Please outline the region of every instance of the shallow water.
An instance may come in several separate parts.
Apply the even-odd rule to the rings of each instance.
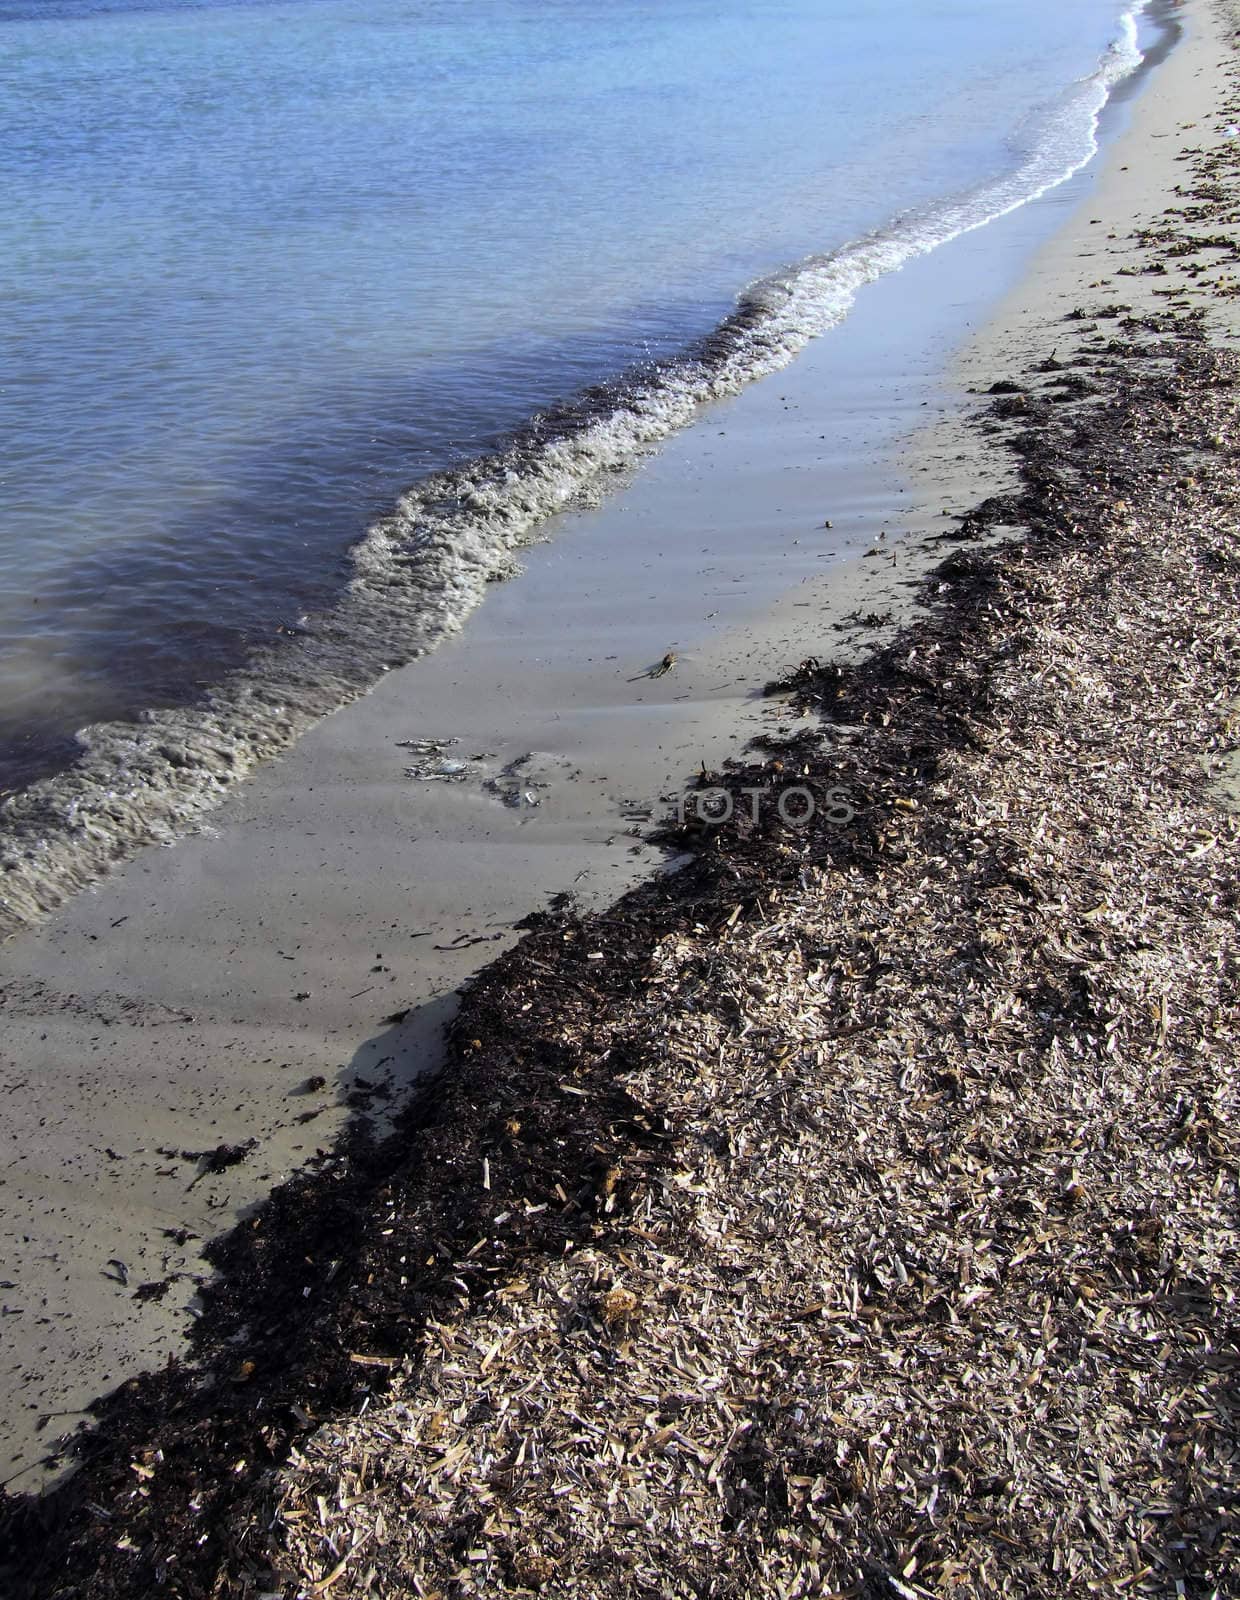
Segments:
[[[0,598],[0,788],[61,772],[6,816],[11,847],[47,880],[30,894],[43,903],[94,868],[59,861],[66,835],[106,853],[178,826],[263,754],[458,623],[540,520],[691,416],[697,403],[775,368],[845,313],[862,282],[1058,181],[1092,152],[1097,113],[1112,82],[1136,61],[1135,28],[1118,0],[763,0],[551,0],[298,0],[123,5],[115,0],[0,1],[0,249],[6,262],[0,478],[7,577]]]

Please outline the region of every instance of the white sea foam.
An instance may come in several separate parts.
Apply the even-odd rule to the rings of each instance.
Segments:
[[[83,754],[73,767],[10,798],[1,812],[7,836],[0,853],[0,936],[19,929],[147,843],[169,842],[199,823],[255,765],[280,753],[324,715],[364,693],[386,669],[425,653],[460,625],[551,514],[603,494],[609,482],[660,440],[692,421],[699,408],[785,366],[810,340],[840,323],[865,285],[968,231],[982,227],[1069,179],[1096,154],[1100,114],[1115,86],[1140,64],[1137,22],[1143,3],[1124,16],[1121,33],[1094,74],[1072,88],[1008,175],[919,214],[905,215],[885,230],[749,287],[728,319],[687,356],[604,396],[595,393],[556,419],[538,418],[507,450],[416,486],[353,550],[354,575],[339,605],[310,621],[305,636],[264,652],[222,683],[202,705],[151,712],[136,723],[97,724],[82,731]]]

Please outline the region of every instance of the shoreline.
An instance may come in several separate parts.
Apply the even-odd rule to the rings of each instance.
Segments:
[[[293,626],[288,619],[275,627],[277,642],[253,649],[212,680],[192,678],[203,694],[174,697],[115,720],[93,719],[81,730],[76,759],[10,791],[0,786],[0,941],[21,933],[151,845],[170,845],[206,826],[252,776],[286,755],[323,720],[358,702],[383,678],[451,642],[494,585],[520,573],[524,553],[544,540],[546,525],[606,500],[613,485],[686,428],[696,429],[702,413],[785,371],[817,338],[836,330],[874,283],[1039,201],[1071,181],[1097,155],[1100,124],[1142,66],[1133,67],[1146,17],[1172,35],[1171,0],[1135,0],[1094,69],[1063,87],[1062,103],[1012,169],[902,212],[830,250],[772,270],[739,290],[734,309],[675,357],[628,371],[557,403],[501,437],[487,452],[415,482],[356,540],[341,563],[352,574],[334,598]],[[1079,142],[1059,148],[1060,122]]]
[[[617,1003],[618,991],[605,985],[595,1001],[589,1001],[592,981],[591,969],[584,960],[556,956],[554,952],[563,948],[566,933],[573,933],[573,942],[586,935],[596,951],[603,942],[607,958],[605,965],[614,961],[616,969],[627,975],[627,981],[637,984],[647,981],[642,975],[645,970],[640,952],[636,950],[627,953],[614,943],[604,943],[609,914],[616,919],[616,927],[632,939],[635,926],[644,939],[642,919],[651,903],[656,902],[675,908],[682,904],[677,897],[683,894],[687,903],[693,906],[696,897],[712,914],[720,908],[722,891],[718,882],[702,884],[701,875],[706,869],[701,866],[704,856],[683,880],[666,880],[636,891],[636,901],[625,902],[626,906],[634,903],[643,909],[634,922],[632,912],[604,913],[600,918],[589,918],[584,922],[562,921],[553,916],[549,925],[529,937],[516,952],[505,957],[499,967],[486,975],[468,996],[466,1018],[467,1026],[460,1024],[454,1027],[452,1035],[455,1064],[465,1084],[481,1082],[468,1058],[472,1052],[471,1039],[465,1036],[475,1026],[481,1030],[485,1049],[490,1052],[490,1070],[498,1074],[494,1081],[501,1082],[512,1064],[513,1055],[520,1057],[522,1051],[533,1052],[531,1059],[544,1064],[548,1048],[547,1037],[537,1029],[550,1030],[553,1034],[558,1026],[563,1032],[563,1025],[553,1021],[554,1004],[566,1003],[571,992],[586,996],[586,1010],[593,1019],[591,1026],[610,1027],[606,1007]],[[1017,375],[1025,385],[1024,369],[1032,349],[1040,348],[1042,341],[1040,331],[1048,319],[1048,311],[1053,301],[1088,289],[1095,300],[1122,290],[1124,300],[1143,307],[1158,306],[1162,300],[1170,300],[1172,296],[1164,292],[1177,284],[1178,266],[1171,266],[1168,272],[1154,275],[1156,280],[1117,278],[1105,290],[1099,287],[1097,273],[1098,257],[1094,254],[1090,230],[1098,226],[1086,220],[1069,224],[1069,228],[1057,235],[1040,261],[1038,282],[1045,286],[1045,292],[1034,298],[1036,302],[1031,308],[1026,300],[1025,321],[1022,325],[1009,306],[1001,315],[1001,326],[1005,331],[997,337],[990,335],[965,358],[964,372],[987,380],[986,384],[1007,376],[1001,369],[1004,360],[1021,363],[1021,370]],[[104,1437],[94,1465],[87,1469],[86,1476],[93,1476],[94,1482],[115,1485],[117,1481],[127,1482],[122,1475],[118,1481],[114,1464],[127,1451],[135,1451],[142,1461],[138,1440],[144,1426],[150,1431],[155,1417],[155,1407],[171,1402],[178,1392],[176,1375],[174,1371],[160,1379],[143,1379],[137,1387],[142,1398],[124,1397],[109,1403],[105,1410]],[[605,1217],[629,1217],[633,1206],[640,1204],[641,1197],[637,1190],[626,1192],[623,1187],[618,1189],[613,1179],[611,1188],[607,1188],[607,1173],[613,1163],[609,1163],[602,1172],[593,1174],[585,1187],[590,1191],[585,1200],[577,1194],[572,1228],[577,1229],[579,1221],[589,1237],[589,1228],[597,1224],[600,1213]],[[482,1130],[472,1124],[467,1113],[461,1120],[459,1130],[454,1123],[451,1140],[446,1129],[441,1126],[429,1141],[432,1154],[428,1156],[428,1164],[451,1165],[452,1154],[451,1147],[457,1140],[457,1154],[461,1162],[465,1162],[465,1153],[482,1148],[477,1142],[481,1134],[485,1148],[508,1150],[505,1139],[510,1143],[518,1136],[506,1133],[501,1129]],[[295,1179],[283,1199],[277,1199],[271,1212],[259,1212],[260,1216],[289,1216],[293,1203],[304,1203],[308,1194],[330,1191],[336,1180],[331,1176],[338,1164],[334,1156],[319,1164],[316,1177]],[[632,1121],[632,1109],[622,1095],[619,1102],[614,1098],[620,1091],[605,1087],[612,1082],[613,1073],[606,1063],[591,1060],[588,1076],[582,1079],[590,1084],[589,1093],[598,1093],[603,1110],[609,1115]],[[663,1139],[656,1122],[642,1131],[629,1130],[626,1136],[625,1150],[629,1152],[627,1158],[639,1168],[649,1164],[653,1170],[663,1163],[662,1145]],[[588,1119],[572,1119],[565,1125],[562,1115],[554,1125],[563,1131],[570,1126],[574,1129],[573,1138],[583,1141],[578,1152],[581,1162],[581,1173],[592,1173],[591,1161],[595,1159],[589,1155],[584,1133],[589,1132],[606,1146],[607,1138],[614,1138],[614,1133],[607,1133],[606,1116],[601,1119],[592,1112]],[[234,1332],[242,1325],[243,1319],[237,1304],[228,1300],[227,1274],[225,1274],[225,1285],[208,1298],[207,1331],[204,1338],[219,1337],[221,1327],[227,1325],[230,1316],[235,1317]],[[1106,181],[1112,185],[1109,196],[1110,213],[1116,223],[1121,224],[1124,217],[1140,213],[1135,204],[1129,212],[1132,197],[1111,167],[1119,167],[1118,152],[1125,147],[1122,142],[1112,148],[1107,165]],[[529,1003],[536,1012],[537,1027],[523,1025],[516,1033],[515,1043],[506,1041],[506,1032],[514,1026],[510,1013],[511,993],[518,989],[527,989],[533,997]],[[549,1241],[561,1223],[556,1222],[554,1227],[549,1223],[550,1232],[543,1236],[542,1225],[530,1224],[530,1233],[514,1239],[511,1248],[530,1253],[530,1259],[538,1259],[538,1251],[550,1248]],[[259,1270],[260,1266],[253,1252],[249,1250],[250,1260],[242,1261],[248,1250],[234,1237],[221,1248],[221,1261],[231,1256],[235,1268],[239,1263],[242,1269],[237,1278],[238,1287],[245,1287],[247,1273]],[[966,463],[961,467],[954,467],[950,477],[950,487],[943,486],[944,504],[966,505],[970,503],[967,490],[962,490],[960,486],[969,481],[969,474],[976,463]],[[354,1378],[359,1370],[364,1376],[393,1365],[391,1347],[349,1352],[354,1356],[361,1356],[363,1360],[355,1365]],[[1173,154],[1168,150],[1167,158],[1144,166],[1141,177],[1145,187],[1143,192],[1148,195],[1151,188],[1164,183],[1168,174],[1177,170],[1174,165],[1178,151]],[[815,610],[799,634],[817,635],[820,645],[819,654],[825,653],[821,647],[824,642],[835,656],[840,638],[833,632],[828,638],[823,632],[829,625],[820,611]],[[1172,117],[1176,112],[1170,98],[1175,91],[1163,80],[1156,78],[1145,93],[1161,94],[1168,102],[1145,110],[1147,125],[1151,117]],[[754,663],[765,662],[767,676],[773,676],[781,664],[787,664],[787,645],[783,663],[772,658],[769,638],[751,646],[751,659]],[[568,989],[550,979],[550,989],[539,989],[541,981],[536,975],[539,962],[549,966],[553,972],[567,959],[572,974],[566,974]],[[1016,395],[1009,397],[1009,418],[1020,421],[1022,411],[1029,409],[1031,422],[1036,422],[1035,403]],[[934,445],[935,454],[922,463],[937,474],[940,470],[936,458],[944,452],[950,452],[956,440],[946,441],[939,434]],[[869,578],[870,570],[858,562],[855,569],[866,576],[868,589],[875,592],[883,591],[885,599],[891,582],[884,574],[882,580]],[[420,1116],[423,1120],[429,1115],[442,1119],[443,1105],[432,1097],[414,1117],[412,1125],[416,1127]],[[993,452],[987,450],[980,469],[982,480],[992,481],[997,480]],[[456,1224],[457,1231],[461,1234],[480,1220],[468,1207],[464,1207]],[[442,1291],[427,1289],[425,1302],[418,1314],[427,1314],[438,1303],[434,1297]],[[678,763],[683,765],[683,752],[677,751],[661,756],[670,772]],[[575,1063],[574,1072],[582,1062],[571,1053],[581,1048],[581,1038],[567,1041],[564,1047]],[[788,841],[764,839],[758,842],[765,848],[769,845],[778,855],[788,847]],[[340,1578],[336,1593],[363,1592],[351,1590],[352,1574],[347,1572]],[[70,1487],[65,1493],[68,1506],[81,1503],[82,1489]],[[724,699],[720,716],[733,717],[738,707],[733,699]],[[885,805],[892,797],[884,791],[870,797],[872,809],[875,803]],[[333,1381],[336,1385],[332,1392],[338,1405],[346,1392],[341,1387],[338,1373]],[[684,937],[694,937],[683,930],[684,911],[674,910],[672,914]],[[353,1182],[345,1170],[340,1176],[339,1184],[347,1195]],[[565,1188],[562,1204],[566,1210],[574,1210],[570,1204],[575,1191]],[[811,701],[816,693],[821,701],[821,686],[816,690],[812,681],[801,686],[809,691]],[[603,1324],[610,1334],[616,1331],[604,1306]],[[742,861],[750,842],[742,840],[734,847],[741,852],[737,859]],[[784,712],[775,719],[793,729],[800,724],[790,721]],[[1058,263],[1056,273],[1046,272],[1045,265],[1048,256]],[[395,1172],[397,1159],[394,1151],[378,1160],[391,1162]],[[548,1152],[545,1143],[536,1142],[536,1154],[545,1157]],[[867,630],[862,629],[862,638],[853,656],[864,654],[864,636]],[[365,1200],[365,1194],[360,1196],[353,1190],[349,1203],[356,1204]],[[290,1531],[291,1524],[286,1524],[285,1531],[291,1547],[297,1543]],[[678,689],[683,679],[677,679],[663,686],[669,690]],[[147,1015],[143,1020],[149,1026],[159,1025],[159,1019]],[[1203,52],[1198,38],[1197,64],[1203,66]],[[540,1094],[548,1092],[544,1081],[546,1074],[540,1069],[539,1082],[543,1085]],[[918,508],[917,519],[925,523],[926,506]],[[897,557],[896,565],[901,581],[908,581]],[[1103,260],[1116,260],[1116,254],[1103,249]],[[914,553],[910,548],[907,553],[907,566],[912,570]],[[359,1154],[358,1171],[366,1170],[364,1154]],[[567,1106],[578,1114],[582,1109],[571,1099]],[[1104,318],[1100,326],[1105,334],[1112,319]],[[101,1588],[80,1591],[104,1594],[112,1591]],[[230,1426],[236,1427],[236,1403],[230,1407],[234,1414]],[[216,1442],[222,1446],[227,1435],[226,1427]],[[638,1118],[639,1125],[643,1116],[648,1124],[652,1119],[644,1110]],[[313,1407],[299,1403],[309,1416],[314,1414]],[[382,942],[378,941],[375,948],[376,955],[382,957]],[[249,1385],[252,1374],[236,1382],[242,1385]],[[470,1207],[478,1202],[471,1185]],[[117,1430],[112,1441],[106,1436],[111,1426]],[[355,1222],[360,1228],[364,1214],[359,1210]],[[1205,17],[1204,8],[1199,6],[1196,13],[1199,20]],[[941,553],[952,548],[950,540],[939,548]],[[433,1235],[434,1225],[428,1216],[424,1220]],[[742,927],[750,921],[750,911],[745,911]],[[306,1062],[298,1061],[297,1072],[304,1072]],[[421,1342],[415,1347],[425,1355],[426,1344]],[[617,1326],[625,1321],[625,1315],[618,1315],[615,1321]],[[618,1194],[619,1198],[609,1207],[606,1200]],[[1071,267],[1068,263],[1078,252],[1083,252]],[[750,727],[755,731],[762,726],[761,722],[753,722]],[[1087,324],[1081,319],[1077,330],[1069,329],[1069,335]],[[605,898],[605,885],[600,885],[600,899]],[[932,527],[930,536],[934,537],[942,530]],[[443,1201],[443,1192],[437,1190],[435,1199]],[[177,1019],[169,1018],[171,1026],[179,1026]],[[581,1592],[606,1592],[601,1589],[595,1591],[582,1588]],[[482,1203],[484,1212],[490,1205],[489,1200]],[[720,768],[722,781],[730,781]],[[1147,136],[1145,148],[1147,153],[1151,147]],[[374,1178],[376,1169],[371,1167],[369,1177]],[[699,874],[696,888],[693,879],[694,873]],[[1178,74],[1181,80],[1185,77],[1186,68]],[[859,605],[864,602],[859,591],[857,598]],[[137,892],[140,899],[144,892],[139,885]],[[466,1165],[461,1165],[460,1176],[467,1170]],[[764,867],[770,865],[769,859],[763,858]],[[412,1234],[417,1231],[412,1224],[408,1224]],[[273,960],[285,958],[277,952]],[[539,1109],[543,1103],[539,1100],[534,1103]],[[636,1141],[637,1155],[631,1152]],[[613,1225],[604,1223],[605,1232]],[[346,1217],[344,1225],[347,1232],[349,1225]],[[930,624],[922,623],[914,626],[926,627]],[[790,633],[787,637],[790,645],[793,637]],[[621,847],[626,850],[630,847],[627,842]],[[588,1195],[596,1195],[598,1200],[590,1199]],[[1102,344],[1108,342],[1099,334]],[[454,1093],[449,1082],[448,1093]],[[523,1170],[529,1171],[528,1160]],[[198,1416],[201,1423],[203,1414],[199,1411]],[[371,1053],[376,1056],[380,1053],[377,1049]],[[1190,289],[1201,286],[1189,284]],[[448,950],[449,961],[454,959]],[[940,486],[936,475],[936,489]],[[132,1512],[126,1511],[125,1516],[131,1516]],[[287,1428],[286,1420],[280,1426]],[[123,1440],[124,1449],[118,1449]],[[1183,92],[1182,82],[1178,92]],[[337,1218],[336,1226],[342,1225]],[[307,1574],[305,1582],[311,1581]],[[711,875],[706,871],[708,881]],[[347,1162],[341,1164],[347,1169]]]
[[[0,1258],[9,1314],[48,1311],[35,1340],[12,1341],[0,1385],[13,1420],[0,1480],[25,1489],[44,1475],[49,1445],[100,1392],[184,1350],[211,1267],[203,1248],[299,1167],[331,1149],[359,1117],[379,1121],[438,1061],[461,986],[517,938],[530,912],[565,894],[583,911],[601,907],[660,867],[661,852],[644,837],[694,772],[784,720],[756,692],[771,673],[824,649],[862,653],[909,611],[912,581],[929,558],[902,530],[938,532],[940,509],[917,505],[917,473],[903,472],[901,439],[916,425],[958,413],[961,398],[940,372],[960,333],[956,294],[962,266],[974,284],[1016,280],[1030,240],[1046,238],[1085,177],[1048,206],[1031,206],[868,287],[865,306],[776,377],[705,413],[600,509],[561,517],[548,540],[525,551],[526,575],[491,593],[465,632],[309,732],[285,759],[253,775],[197,836],[148,850],[2,951],[0,1088],[9,1114],[5,1233]],[[934,441],[934,473],[963,501],[973,492],[948,435]],[[671,647],[680,661],[666,678],[639,677]],[[466,782],[441,781],[443,764],[464,761]],[[216,1171],[211,1164],[221,1146],[244,1157]],[[407,746],[455,738],[436,752]]]

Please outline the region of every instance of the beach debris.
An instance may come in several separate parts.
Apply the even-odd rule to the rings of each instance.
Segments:
[[[172,1274],[162,1279],[145,1282],[139,1285],[135,1290],[132,1298],[139,1303],[161,1303],[176,1281],[179,1274]]]
[[[541,805],[543,796],[550,788],[555,777],[567,775],[569,764],[564,758],[542,752],[528,751],[505,764],[499,773],[484,780],[483,789],[510,808],[536,807]]]
[[[610,1288],[602,1298],[600,1308],[602,1319],[609,1330],[620,1328],[628,1329],[640,1307],[640,1297],[627,1287],[617,1285]]]
[[[424,782],[466,782],[478,775],[480,763],[487,758],[482,755],[464,758],[447,753],[460,743],[459,737],[454,736],[444,739],[427,738],[397,741],[397,747],[411,751],[422,758],[404,769],[405,777]]]
[[[185,1150],[179,1152],[184,1160],[199,1162],[199,1170],[188,1186],[190,1190],[208,1176],[219,1175],[245,1160],[258,1144],[257,1139],[252,1138],[238,1144],[222,1143],[211,1149],[195,1151]]]
[[[663,676],[672,671],[677,664],[678,658],[675,650],[668,650],[659,661],[628,680],[630,682],[636,682],[645,679],[655,679]]]
[[[438,756],[460,743],[459,736],[451,736],[443,739],[430,738],[399,740],[395,742],[397,748],[407,749],[425,756]]]
[[[432,761],[406,766],[405,777],[425,782],[466,782],[474,773],[474,764],[468,761],[457,759],[436,759]]]
[[[106,1267],[101,1274],[123,1286],[127,1286],[129,1281],[129,1269],[126,1263],[118,1258],[109,1258]],[[110,1272],[107,1268],[111,1268]]]
[[[423,770],[416,773],[411,769],[407,769],[408,773],[429,780],[434,778],[463,780],[468,774],[471,763],[458,759],[445,759],[436,763],[430,771]]]
[[[485,934],[472,934],[462,933],[447,944],[437,944],[431,947],[439,951],[452,952],[463,950],[481,944],[491,942],[497,942],[504,937],[503,930]]]
[[[250,1139],[241,1144],[231,1145],[222,1143],[210,1151],[202,1153],[205,1173],[218,1174],[243,1161],[257,1145],[257,1139]]]

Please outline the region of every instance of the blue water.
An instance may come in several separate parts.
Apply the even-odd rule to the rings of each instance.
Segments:
[[[534,522],[631,449],[688,420],[696,403],[775,367],[846,312],[860,283],[1059,180],[1088,156],[1108,85],[1136,60],[1123,0],[46,0],[0,0],[0,528],[0,789],[60,773],[67,828],[92,794],[141,765],[143,794],[156,791],[172,723],[150,709],[205,705],[226,778],[269,749],[253,728],[268,707],[285,719],[269,748],[455,623]],[[39,825],[62,803],[42,784]],[[198,736],[180,716],[176,740]]]

